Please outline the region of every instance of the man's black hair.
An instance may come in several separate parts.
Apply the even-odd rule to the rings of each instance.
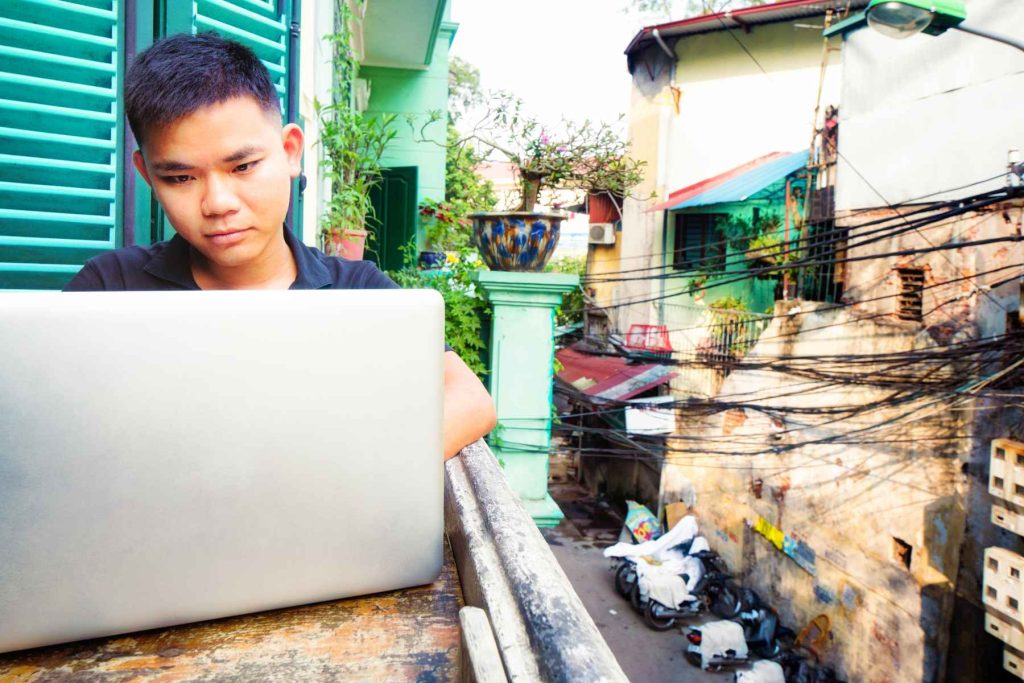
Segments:
[[[154,127],[166,126],[204,107],[240,96],[252,96],[265,110],[280,113],[280,101],[268,71],[251,48],[211,32],[205,32],[197,35],[179,34],[162,39],[137,56],[128,71],[125,83],[125,110],[133,133],[140,146]]]

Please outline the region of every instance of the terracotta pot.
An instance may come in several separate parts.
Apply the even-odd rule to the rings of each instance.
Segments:
[[[474,221],[473,242],[489,269],[501,271],[541,271],[550,259],[560,236],[560,224],[567,216],[562,212],[493,212],[472,214],[468,217]]]
[[[591,224],[598,223],[612,223],[618,221],[621,217],[616,203],[609,197],[607,193],[602,192],[590,194],[588,200],[589,221]],[[620,205],[622,200],[617,198]]]
[[[347,229],[343,231],[332,231],[323,236],[323,250],[325,254],[344,258],[348,260],[362,260],[364,256],[365,243],[368,231]]]

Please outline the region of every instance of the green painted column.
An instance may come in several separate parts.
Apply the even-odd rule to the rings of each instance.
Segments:
[[[552,389],[554,354],[554,314],[564,295],[579,285],[579,276],[549,273],[480,271],[474,277],[478,287],[490,302],[493,308],[489,388],[496,405],[498,424],[490,438],[491,445],[513,489],[520,497],[538,526],[554,526],[564,516],[547,492],[549,450],[551,441]]]

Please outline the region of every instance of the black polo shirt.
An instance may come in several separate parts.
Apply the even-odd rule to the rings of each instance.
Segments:
[[[106,253],[89,260],[82,269],[66,286],[64,291],[143,291],[200,290],[191,272],[191,246],[178,234],[171,239],[148,246],[132,246]],[[389,289],[399,287],[370,261],[351,261],[327,255],[300,242],[289,229],[284,228],[285,240],[294,257],[298,274],[290,289]]]

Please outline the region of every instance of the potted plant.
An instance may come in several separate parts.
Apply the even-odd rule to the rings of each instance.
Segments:
[[[374,212],[370,193],[382,181],[381,160],[387,146],[397,134],[393,127],[396,116],[389,114],[367,117],[355,107],[352,89],[358,72],[358,61],[351,46],[352,24],[359,20],[345,2],[337,3],[338,15],[335,33],[327,37],[334,47],[333,64],[336,84],[332,94],[332,102],[325,105],[315,101],[314,106],[319,126],[319,145],[322,152],[322,176],[330,183],[331,193],[320,222],[321,249],[326,253],[356,260],[362,260],[367,239],[373,236],[366,231],[366,218]]]
[[[568,216],[560,210],[540,211],[536,208],[546,191],[569,190],[580,194],[605,198],[613,204],[617,214],[621,216],[621,202],[642,179],[643,162],[628,157],[628,146],[612,124],[564,121],[558,130],[545,128],[538,120],[523,114],[521,101],[503,94],[493,96],[480,124],[459,142],[488,154],[496,152],[511,162],[518,181],[518,203],[512,211],[471,213],[468,217],[474,221],[473,242],[489,268],[498,270],[541,271],[549,260],[559,239],[561,222]]]
[[[362,259],[367,236],[366,218],[374,212],[370,193],[382,180],[380,160],[388,143],[393,139],[395,132],[391,127],[395,117],[389,114],[370,119],[343,104],[321,105],[314,103],[320,126],[320,144],[325,153],[321,162],[324,178],[328,179],[332,190],[321,221],[321,240],[323,252],[356,260]]]

